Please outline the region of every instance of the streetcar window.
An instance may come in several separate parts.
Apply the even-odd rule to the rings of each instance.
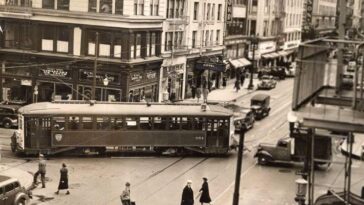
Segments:
[[[65,126],[65,117],[53,117],[53,128],[56,130],[64,130]]]
[[[97,117],[96,121],[97,123],[97,129],[110,129],[111,125],[111,122],[110,117]]]
[[[118,130],[123,128],[123,119],[121,118],[115,118],[113,119],[114,129]]]
[[[82,123],[83,129],[92,129],[93,127],[93,122],[92,117],[82,117]]]
[[[204,118],[194,118],[194,128],[198,130],[205,130],[204,122]]]
[[[183,117],[181,119],[181,128],[184,130],[191,130],[193,128],[192,125],[192,120],[191,118]]]
[[[69,124],[68,128],[72,130],[77,130],[79,128],[80,120],[79,122],[79,117],[71,116],[73,117],[69,117]]]
[[[152,118],[148,117],[140,117],[140,123],[139,121],[140,125],[140,129],[147,129],[147,130],[152,128]]]
[[[179,129],[180,122],[179,124],[180,118],[178,117],[170,117],[169,120],[169,129],[171,130],[175,130]]]
[[[137,118],[135,117],[127,117],[126,120],[126,125],[127,129],[135,129],[139,128],[137,126]]]
[[[158,117],[154,117],[154,129],[161,130],[165,130],[166,128],[166,118]]]

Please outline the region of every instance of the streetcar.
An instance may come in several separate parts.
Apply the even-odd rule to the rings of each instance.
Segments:
[[[18,118],[19,126],[12,138],[12,150],[18,153],[29,154],[41,154],[53,155],[66,152],[79,153],[97,153],[117,152],[137,150],[145,150],[160,153],[191,153],[214,154],[226,154],[237,144],[234,135],[234,129],[233,112],[219,105],[203,104],[191,104],[181,103],[177,104],[155,103],[127,103],[70,101],[56,101],[54,102],[44,102],[32,104],[20,108]]]

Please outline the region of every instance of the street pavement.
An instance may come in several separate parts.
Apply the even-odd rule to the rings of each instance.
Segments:
[[[182,190],[188,179],[193,181],[192,187],[196,196],[202,184],[202,177],[208,177],[210,193],[214,205],[221,205],[232,204],[235,178],[237,153],[233,151],[228,157],[177,157],[155,156],[134,156],[128,157],[124,156],[104,157],[55,157],[47,160],[47,188],[43,189],[38,187],[33,190],[34,197],[30,204],[50,204],[55,205],[72,204],[121,204],[119,197],[127,181],[131,183],[131,198],[139,205],[180,205]],[[288,136],[287,114],[290,110],[292,94],[293,78],[278,82],[277,88],[270,91],[259,91],[249,92],[243,88],[235,97],[236,103],[244,107],[248,107],[252,96],[256,93],[266,93],[271,95],[271,104],[272,110],[268,118],[256,122],[253,129],[247,132],[245,138],[245,146],[251,151],[244,151],[240,190],[240,205],[258,205],[262,204],[277,205],[291,205],[296,204],[294,200],[296,187],[295,180],[301,177],[295,173],[303,168],[301,163],[288,166],[259,166],[253,156],[259,143],[276,143],[278,139]],[[341,190],[344,183],[343,163],[345,159],[339,150],[334,150],[334,164],[326,171],[316,171],[315,196],[326,193],[327,189]],[[9,143],[12,130],[0,129],[0,136],[2,148],[2,155],[1,164],[12,170],[18,169],[28,173],[34,173],[37,169],[37,159],[26,159],[15,156],[10,152]],[[65,195],[63,191],[60,195],[53,194],[57,189],[59,177],[59,171],[62,163],[67,163],[69,170],[69,181],[71,195]],[[362,161],[354,161],[352,172],[352,192],[359,194],[364,182],[362,174],[364,166]],[[211,92],[209,98],[215,95],[214,92],[228,93],[233,89],[231,85],[226,88],[224,92],[217,90]],[[215,100],[234,99],[223,96]],[[199,204],[197,198],[194,204]],[[234,92],[226,95],[235,95]]]

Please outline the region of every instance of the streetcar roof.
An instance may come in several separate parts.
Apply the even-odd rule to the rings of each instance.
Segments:
[[[25,115],[106,115],[130,115],[141,116],[145,115],[164,116],[232,116],[233,112],[219,105],[214,105],[208,104],[205,111],[202,110],[200,104],[189,104],[185,103],[175,104],[153,103],[149,106],[145,103],[107,103],[97,102],[91,106],[89,103],[68,103],[42,102],[40,103],[30,104],[19,109],[19,113]]]

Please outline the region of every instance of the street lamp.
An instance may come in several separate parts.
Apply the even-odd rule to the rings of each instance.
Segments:
[[[253,63],[250,69],[250,81],[248,87],[248,89],[252,89],[254,88],[253,81],[253,74],[256,67],[255,56],[255,52],[257,45],[258,47],[259,39],[257,35],[256,37],[255,33],[250,39],[251,44],[252,48],[252,59]]]
[[[295,200],[298,204],[299,205],[305,205],[306,194],[307,190],[307,186],[308,182],[304,179],[298,179],[296,180],[297,190]]]
[[[239,192],[240,186],[241,172],[243,157],[242,158],[243,153],[244,145],[245,134],[246,130],[244,126],[241,126],[240,131],[240,136],[238,148],[238,152],[237,165],[236,172],[235,185],[233,197],[233,205],[238,205],[239,203]]]

